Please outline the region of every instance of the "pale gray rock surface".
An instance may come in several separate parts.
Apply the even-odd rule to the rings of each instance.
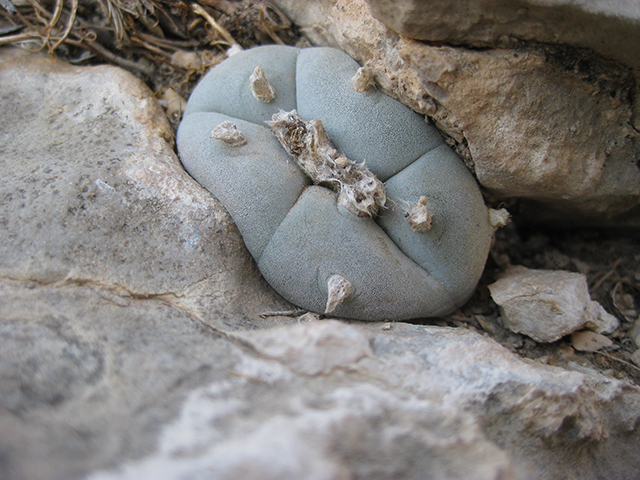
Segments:
[[[172,149],[172,132],[167,120],[148,88],[130,74],[113,67],[78,68],[46,58],[0,49],[0,222],[0,470],[7,479],[68,479],[86,473],[89,469],[151,450],[157,425],[175,412],[175,404],[192,386],[221,373],[227,361],[228,345],[217,331],[274,324],[257,316],[263,311],[290,308],[261,278],[232,221],[220,204],[185,173]]]
[[[636,320],[633,326],[630,331],[630,336],[633,340],[638,348],[639,346],[640,348],[640,320]]]
[[[469,0],[408,0],[404,1],[384,0],[367,0],[374,17],[402,35],[421,40],[482,47],[499,45],[506,46],[511,42],[524,40],[549,43],[566,44],[582,48],[587,48],[636,68],[640,67],[640,4],[632,0],[605,1],[601,0]]]
[[[78,68],[34,56],[12,58],[0,59],[0,199],[0,424],[0,470],[3,480],[66,480],[84,478],[297,478],[375,478],[525,479],[534,478],[629,479],[640,474],[637,446],[640,441],[640,388],[593,373],[574,372],[523,360],[491,340],[469,330],[382,323],[348,324],[331,320],[303,324],[281,317],[261,320],[259,312],[290,307],[270,290],[259,274],[228,215],[214,198],[186,175],[172,150],[170,130],[150,91],[132,76],[112,67]]]
[[[94,480],[176,478],[257,479],[300,478],[338,479],[357,478],[385,479],[442,478],[487,479],[565,478],[569,473],[581,478],[626,478],[638,471],[634,460],[619,469],[600,463],[635,450],[636,444],[620,445],[615,438],[636,439],[638,390],[614,380],[523,362],[494,342],[470,331],[398,324],[385,333],[379,326],[357,327],[329,320],[256,332],[232,334],[257,354],[234,366],[234,377],[194,390],[176,419],[163,429],[157,453],[110,471],[103,471],[88,477]],[[569,454],[585,446],[591,452],[600,447],[602,456]],[[612,415],[609,406],[626,401],[629,409]],[[567,453],[573,464],[564,463]]]
[[[525,44],[512,49],[493,45],[478,50],[444,44],[432,45],[400,36],[373,17],[365,0],[316,0],[302,4],[293,0],[275,0],[276,4],[296,23],[313,44],[340,47],[372,71],[379,88],[420,113],[427,115],[444,132],[473,169],[480,183],[498,199],[523,198],[530,207],[529,218],[586,224],[611,224],[640,225],[640,170],[636,163],[640,150],[638,136],[640,107],[632,102],[637,96],[637,75],[627,66],[586,51],[555,44],[548,47]]]
[[[519,266],[513,266],[506,270],[499,280],[489,286],[492,298],[501,308],[503,325],[516,333],[522,333],[539,342],[553,342],[564,336],[582,328],[588,328],[598,333],[612,333],[619,325],[618,319],[607,313],[601,305],[590,299],[586,278],[583,274],[557,270],[534,270]]]
[[[222,206],[185,172],[173,150],[172,129],[149,89],[122,70],[105,67],[82,69],[34,56],[21,56],[4,60],[0,68],[2,115],[0,133],[0,190],[3,196],[0,208],[4,234],[0,239],[0,270],[4,277],[47,285],[58,284],[96,285],[124,302],[140,299],[153,299],[173,304],[217,328],[225,328],[226,317],[255,317],[257,302],[263,301],[275,308],[285,305],[276,294],[268,293],[232,221]]]

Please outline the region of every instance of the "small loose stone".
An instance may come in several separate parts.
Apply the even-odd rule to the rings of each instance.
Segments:
[[[328,293],[328,298],[324,314],[330,313],[333,311],[350,296],[353,294],[353,287],[351,283],[343,277],[339,275],[334,275],[327,281]]]
[[[216,140],[220,140],[229,146],[234,147],[242,146],[247,143],[246,139],[238,128],[236,124],[231,121],[225,121],[213,129],[210,136]]]
[[[579,351],[590,352],[594,352],[608,346],[611,346],[613,342],[607,337],[591,331],[584,330],[582,331],[578,331],[571,334],[571,341],[574,348]]]
[[[265,73],[261,66],[257,66],[250,78],[251,89],[254,97],[259,101],[265,103],[269,103],[275,98],[276,94],[275,88],[270,83],[266,77]]]
[[[425,196],[421,196],[416,204],[411,205],[405,215],[405,217],[410,228],[414,231],[421,232],[425,232],[431,229],[432,225],[432,220],[433,214],[426,207],[428,200]]]

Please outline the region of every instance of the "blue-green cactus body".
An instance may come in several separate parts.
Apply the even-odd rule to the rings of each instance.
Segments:
[[[336,274],[350,281],[354,291],[332,314],[341,317],[368,320],[397,320],[446,314],[465,302],[473,291],[486,261],[493,231],[485,205],[473,177],[456,154],[443,141],[438,132],[413,111],[375,89],[364,92],[354,91],[351,80],[360,65],[343,52],[329,48],[296,49],[292,47],[271,46],[255,48],[235,55],[214,68],[197,86],[189,101],[177,137],[179,155],[187,171],[224,204],[234,220],[266,280],[285,298],[303,308],[322,313],[327,302],[327,279]],[[386,184],[387,205],[377,218],[359,217],[338,204],[335,191],[311,183],[265,125],[278,110],[297,110],[305,120],[320,119],[336,148],[351,160],[363,163]],[[433,216],[433,227],[424,233],[410,229],[405,218],[406,205],[416,202],[423,195]],[[262,67],[277,96],[269,103],[260,102],[252,95],[249,80],[256,66]],[[235,148],[211,137],[211,131],[227,119],[235,123],[248,142]]]

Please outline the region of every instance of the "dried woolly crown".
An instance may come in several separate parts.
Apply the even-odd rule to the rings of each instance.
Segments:
[[[321,121],[317,119],[306,122],[295,109],[289,112],[281,111],[273,115],[272,120],[266,122],[272,129],[274,134],[284,148],[297,162],[302,169],[316,184],[326,185],[339,192],[338,202],[356,215],[374,217],[387,200],[382,182],[368,169],[364,163],[359,164],[348,159],[334,148]]]

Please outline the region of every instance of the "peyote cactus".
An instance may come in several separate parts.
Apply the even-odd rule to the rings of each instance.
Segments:
[[[476,182],[460,158],[445,144],[439,133],[418,114],[372,87],[371,72],[337,49],[264,46],[238,53],[213,68],[192,93],[177,135],[178,153],[187,171],[228,209],[267,282],[284,297],[301,308],[346,318],[369,320],[397,320],[446,314],[464,303],[476,287],[488,254],[494,228]]]

